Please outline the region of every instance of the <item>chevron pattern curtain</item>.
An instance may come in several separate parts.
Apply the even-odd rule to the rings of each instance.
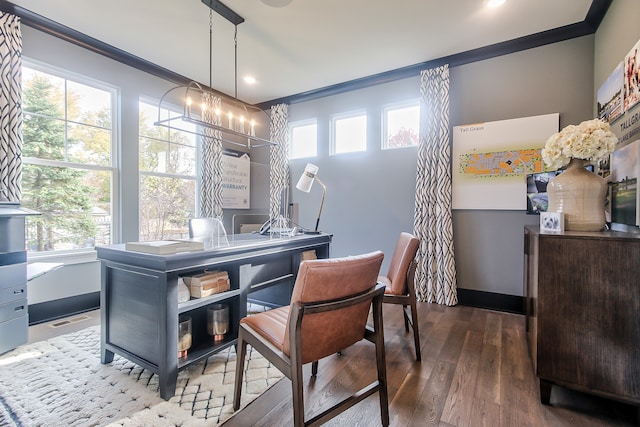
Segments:
[[[21,88],[22,74],[22,43],[20,23],[20,17],[0,12],[0,196],[4,196],[13,202],[19,202],[21,198],[22,150],[22,127],[23,123],[22,106],[22,92]]]
[[[222,199],[222,144],[220,131],[207,128],[203,129],[204,134],[201,145],[201,162],[200,173],[198,178],[200,183],[200,197],[199,216],[206,217],[223,218]],[[203,96],[206,108],[203,114],[203,121],[217,125],[221,125],[219,115],[213,114],[216,110],[220,111],[221,105],[221,99],[208,93]]]
[[[447,65],[432,69],[421,71],[421,111],[418,155],[414,225],[414,233],[421,241],[416,259],[418,264],[416,270],[416,292],[420,301],[434,302],[451,306],[458,304],[453,241],[452,212],[452,181],[450,165],[449,110],[449,69]]]
[[[278,144],[270,148],[270,208],[269,213],[272,218],[276,218],[282,212],[286,212],[288,207],[289,195],[289,176],[288,155],[289,151],[288,128],[288,104],[278,104],[271,107],[270,140]]]

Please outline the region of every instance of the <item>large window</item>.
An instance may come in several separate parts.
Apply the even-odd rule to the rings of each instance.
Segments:
[[[407,147],[418,145],[419,131],[419,118],[420,110],[419,101],[417,100],[405,103],[386,106],[383,111],[383,134],[382,148],[387,149]]]
[[[164,127],[159,127],[152,124],[158,119],[158,107],[148,102],[139,101],[139,140],[140,198],[139,205],[140,240],[158,240],[188,237],[188,220],[195,215],[196,191],[196,138],[194,134]],[[160,117],[169,117],[170,111],[163,110]]]
[[[25,63],[23,70],[23,139],[22,206],[37,211],[42,215],[27,218],[26,240],[27,248],[30,252],[77,250],[111,243],[113,182],[115,169],[114,162],[115,133],[114,126],[116,90],[102,84],[38,65]]]
[[[291,123],[289,127],[290,137],[290,148],[289,159],[298,159],[308,157],[315,157],[317,154],[317,123],[315,119],[310,121],[307,121]]]
[[[366,113],[362,112],[339,115],[332,118],[332,154],[341,154],[345,153],[366,151],[367,147],[367,118]]]

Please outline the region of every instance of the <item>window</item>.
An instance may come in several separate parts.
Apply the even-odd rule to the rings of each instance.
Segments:
[[[333,154],[338,154],[363,151],[366,151],[367,145],[367,117],[365,113],[352,113],[352,114],[336,116],[332,119],[332,130]]]
[[[25,61],[23,69],[23,139],[22,206],[40,212],[40,216],[26,217],[26,247],[32,253],[50,251],[77,250],[111,243],[113,182],[115,169],[114,162],[115,131],[114,126],[116,90],[95,82],[90,82],[78,76],[44,67],[29,64]]]
[[[308,157],[315,157],[317,154],[317,124],[315,120],[308,121],[292,123],[289,127],[290,137],[290,146],[289,159],[296,159]]]
[[[387,149],[407,147],[418,145],[419,131],[419,119],[420,110],[419,101],[415,100],[407,103],[384,107],[383,118],[383,135],[382,148]]]
[[[188,219],[195,216],[196,190],[196,137],[193,133],[153,125],[158,117],[158,106],[140,100],[139,105],[139,168],[140,172],[139,207],[140,240],[158,240],[188,237]],[[173,113],[165,109],[161,114],[161,118]]]

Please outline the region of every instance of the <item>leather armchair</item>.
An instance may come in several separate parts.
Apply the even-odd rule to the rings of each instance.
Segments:
[[[379,392],[382,425],[387,426],[389,421],[382,313],[384,286],[376,282],[384,255],[379,251],[368,254],[342,258],[302,261],[295,284],[290,305],[250,316],[241,320],[238,340],[234,400],[233,407],[237,410],[240,404],[246,347],[248,343],[289,378],[292,383],[294,426],[320,425],[374,393]],[[364,338],[375,344],[377,367],[377,380],[305,422],[302,365],[312,362],[312,375],[316,374],[318,360],[351,346]],[[369,313],[373,305],[373,328],[367,325]]]
[[[378,282],[385,284],[386,288],[383,302],[393,304],[402,305],[405,330],[408,333],[410,325],[413,331],[416,356],[416,360],[420,361],[421,357],[418,321],[416,307],[415,280],[415,271],[416,267],[415,258],[419,245],[419,239],[410,233],[402,232],[397,241],[388,270],[387,275],[378,277]]]

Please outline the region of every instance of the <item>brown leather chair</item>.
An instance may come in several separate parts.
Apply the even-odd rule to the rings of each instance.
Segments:
[[[416,266],[415,259],[419,244],[419,239],[410,233],[402,232],[397,241],[390,263],[387,275],[378,277],[378,282],[385,284],[386,288],[383,302],[386,303],[402,305],[405,329],[408,333],[410,325],[413,331],[416,356],[416,360],[420,361],[421,357],[418,322],[416,307],[415,280],[415,270]]]
[[[235,410],[239,409],[247,343],[253,347],[291,380],[292,385],[294,426],[309,426],[322,424],[376,392],[379,396],[382,425],[386,427],[389,423],[388,401],[382,313],[383,285],[376,282],[384,255],[379,251],[367,254],[342,258],[302,261],[295,284],[290,305],[247,317],[241,320],[238,339],[234,399],[233,406]],[[302,365],[312,362],[312,375],[317,374],[317,361],[322,358],[337,353],[364,338],[375,344],[377,367],[377,380],[305,422]],[[373,328],[367,325],[371,305],[373,308]]]

